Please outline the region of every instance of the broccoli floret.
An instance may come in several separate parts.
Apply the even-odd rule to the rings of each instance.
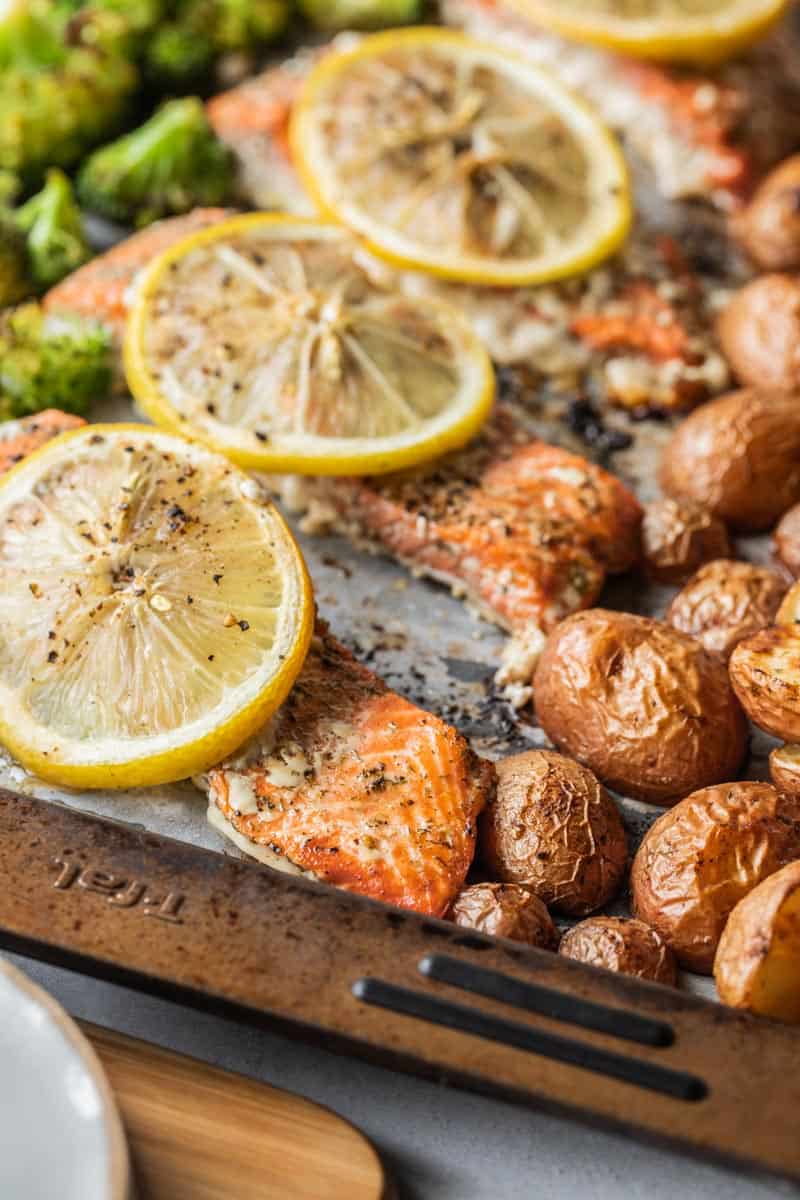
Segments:
[[[207,121],[202,103],[195,96],[167,103],[140,128],[95,152],[84,165],[78,177],[78,196],[85,207],[108,218],[140,226],[167,215],[184,213],[197,206],[211,206],[224,203],[232,192],[234,181],[234,166],[231,154],[215,136]]]
[[[108,397],[112,379],[112,360],[111,335],[104,327],[93,321],[71,316],[64,317],[45,314],[38,304],[28,304],[0,315],[0,420],[22,417],[52,407],[78,414],[85,414],[91,403]]]
[[[48,166],[70,167],[92,147],[115,133],[123,121],[138,80],[137,69],[121,56],[79,46],[66,52],[62,65],[44,70],[13,68],[3,71],[0,89],[0,170],[9,171],[21,176],[26,186],[38,184]]]
[[[144,71],[146,81],[159,92],[179,93],[193,90],[208,74],[217,55],[217,51],[212,39],[206,34],[176,22],[163,25],[150,41],[145,54]]]
[[[25,236],[16,223],[12,213],[0,210],[0,309],[16,303],[31,294],[33,288],[28,272],[28,256]]]
[[[254,50],[271,41],[284,32],[289,21],[291,6],[288,0],[178,0],[175,17],[180,25],[194,30],[209,38],[218,53]]]
[[[43,291],[51,287],[91,258],[91,251],[84,235],[81,216],[68,179],[59,169],[48,172],[45,188],[14,212],[15,221],[27,236],[29,273],[36,290]]]
[[[0,70],[16,69],[35,70],[61,65],[65,57],[65,49],[63,41],[64,17],[43,0],[16,0],[11,5],[7,6],[0,21]]]
[[[423,0],[299,0],[298,6],[302,14],[317,28],[331,31],[349,28],[360,28],[367,29],[413,22],[422,18]]]

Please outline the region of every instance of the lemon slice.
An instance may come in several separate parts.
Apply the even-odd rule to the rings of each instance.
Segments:
[[[788,0],[511,0],[511,6],[537,24],[572,39],[598,45],[647,59],[716,63],[730,57],[751,45],[775,23],[787,9]]]
[[[125,348],[126,375],[132,392],[151,418],[167,428],[188,431],[242,465],[259,471],[316,474],[375,474],[422,462],[466,443],[484,423],[493,401],[494,379],[488,355],[464,318],[437,303],[391,295],[375,286],[352,258],[358,243],[340,227],[296,218],[254,214],[238,217],[196,233],[158,258],[142,282],[129,322]]]
[[[53,783],[83,788],[149,785],[177,780],[208,769],[254,733],[284,700],[305,659],[311,636],[313,600],[303,560],[288,529],[260,486],[222,457],[186,440],[142,425],[97,425],[64,434],[21,462],[0,480],[0,740],[28,770]]]
[[[618,248],[630,226],[629,182],[618,143],[593,112],[549,75],[505,50],[452,31],[423,27],[368,36],[352,50],[326,55],[308,78],[293,113],[291,140],[295,161],[320,210],[357,233],[375,254],[397,264],[452,279],[494,286],[525,285],[582,273]]]

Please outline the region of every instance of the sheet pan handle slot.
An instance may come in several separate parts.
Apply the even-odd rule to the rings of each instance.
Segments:
[[[587,1000],[537,984],[525,982],[504,973],[445,955],[434,954],[425,956],[419,963],[418,970],[427,978],[552,1019],[642,1045],[664,1048],[675,1042],[674,1030],[668,1023],[645,1017],[631,1010],[618,1009]]]
[[[686,1102],[697,1102],[707,1098],[710,1089],[699,1077],[614,1052],[600,1049],[575,1040],[482,1012],[476,1009],[369,977],[358,979],[352,986],[353,995],[363,1003],[509,1046],[615,1079]]]

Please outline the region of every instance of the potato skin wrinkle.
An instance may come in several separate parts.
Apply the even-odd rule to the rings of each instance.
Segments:
[[[800,1023],[800,861],[794,861],[771,875],[740,901],[731,914],[721,937],[714,964],[714,974],[720,999],[723,1003],[788,1022]]]
[[[717,331],[723,353],[740,383],[760,388],[797,388],[800,384],[800,281],[795,275],[774,273],[763,275],[751,281],[735,293],[719,317]]]
[[[558,944],[558,933],[544,903],[531,889],[515,884],[484,882],[465,887],[459,894],[453,904],[449,916],[456,924],[490,935],[512,939],[545,949],[554,949]]]
[[[718,656],[708,654],[696,640],[653,619],[595,608],[569,617],[550,634],[533,679],[536,717],[552,743],[588,767],[609,786],[625,795],[665,806],[700,787],[734,778],[746,752],[748,727],[729,683],[725,665]]]
[[[780,795],[769,783],[740,782],[698,790],[659,818],[645,836],[634,859],[631,877],[633,914],[653,927],[671,948],[681,967],[703,974],[711,973],[718,942],[731,911],[758,883],[800,855],[800,804],[796,799]]]
[[[666,446],[660,464],[660,485],[672,497],[691,499],[703,505],[734,528],[756,532],[770,528],[789,507],[800,500],[800,394],[795,389],[756,387],[730,393],[700,407],[681,423]],[[800,359],[800,327],[796,349]]]
[[[716,560],[700,568],[673,599],[666,613],[666,620],[672,627],[696,638],[709,651],[728,659],[736,645],[745,638],[772,624],[786,590],[786,580],[770,568],[732,560]]]
[[[587,964],[661,983],[674,986],[677,979],[677,965],[673,954],[659,934],[653,929],[638,919],[597,916],[582,921],[564,934],[559,947],[559,953]]]
[[[774,785],[780,792],[800,799],[800,745],[790,744],[772,749],[769,758],[770,777]]]
[[[711,512],[693,502],[664,497],[645,506],[642,528],[642,545],[646,573],[653,579],[664,584],[681,584],[705,562],[730,556],[732,549],[725,524]]]
[[[590,770],[552,751],[535,750],[497,762],[497,794],[479,820],[479,846],[484,865],[494,878],[529,886],[551,908],[570,915],[585,915],[606,903],[619,890],[628,860],[627,839],[622,821],[615,803]]]
[[[763,730],[786,742],[800,741],[800,633],[796,626],[777,625],[761,631],[738,644],[731,657],[730,672],[732,684],[741,703],[751,720]]]
[[[746,208],[731,220],[731,230],[757,266],[766,271],[786,271],[800,268],[800,154],[795,154],[782,162],[769,173],[760,184]]]

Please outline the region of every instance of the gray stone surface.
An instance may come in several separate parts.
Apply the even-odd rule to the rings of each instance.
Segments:
[[[389,1072],[104,984],[16,957],[12,960],[59,999],[71,1013],[282,1087],[324,1104],[359,1127],[378,1147],[399,1189],[399,1200],[603,1200],[761,1200],[800,1195],[800,1189],[770,1181],[758,1181],[582,1126]],[[231,1200],[235,1200],[235,1169],[232,1164]]]

